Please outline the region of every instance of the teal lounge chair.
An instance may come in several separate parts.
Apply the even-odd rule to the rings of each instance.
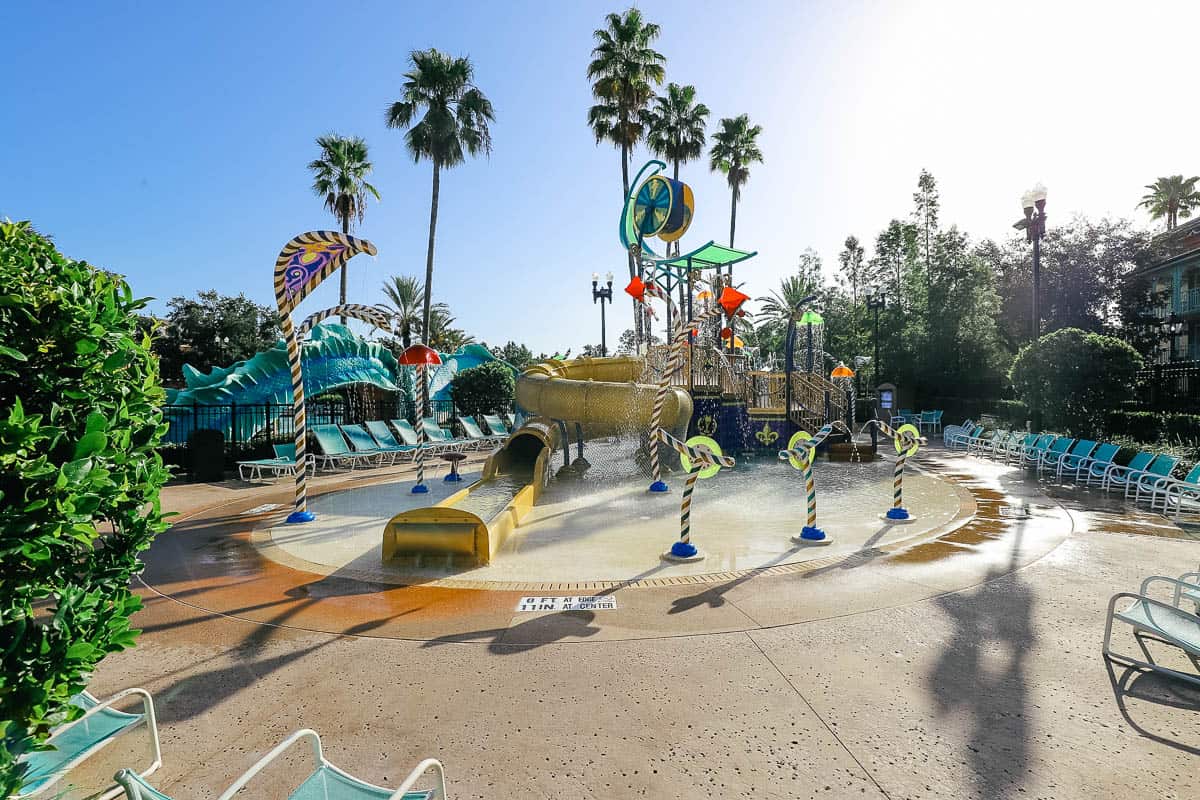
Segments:
[[[139,774],[146,777],[156,771],[162,764],[161,752],[153,702],[148,692],[139,688],[129,688],[101,702],[85,691],[71,699],[71,704],[85,709],[83,717],[54,728],[48,741],[55,749],[29,752],[19,757],[21,762],[27,764],[26,783],[14,798],[33,798],[41,795],[51,788],[71,770],[117,738],[144,721],[149,733],[151,748],[151,764]],[[140,698],[142,705],[142,713],[127,713],[112,707],[117,703],[129,697]],[[113,785],[99,795],[97,800],[108,800],[120,795],[121,787]]]
[[[417,432],[408,421],[400,419],[394,419],[389,422],[399,434],[405,445],[409,445],[415,448],[420,444],[420,438]],[[427,455],[436,455],[451,450],[445,444],[433,442],[426,438],[424,446]]]
[[[1142,494],[1147,492],[1150,487],[1162,478],[1169,478],[1179,461],[1176,457],[1160,453],[1151,464],[1140,474],[1131,475],[1125,486],[1124,496],[1128,498],[1133,496],[1136,503],[1141,501]]]
[[[275,458],[240,461],[237,462],[239,477],[242,481],[250,481],[263,478],[263,471],[272,473],[276,477],[283,475],[294,475],[296,469],[295,448],[294,444],[277,444],[272,446],[275,453]],[[309,459],[309,470],[313,471],[313,461]]]
[[[1036,467],[1039,480],[1044,470],[1053,469],[1057,472],[1059,467],[1063,460],[1069,457],[1080,459],[1089,457],[1097,446],[1097,441],[1081,439],[1068,442],[1067,447],[1059,448],[1059,442],[1055,442],[1053,446],[1042,454]]]
[[[1020,447],[1025,439],[1026,435],[1023,431],[1011,431],[1008,437],[997,445],[989,457],[994,460],[1007,460],[1011,452]]]
[[[516,430],[519,426],[518,421],[514,416],[515,415],[506,412],[498,416],[503,420],[508,431]],[[485,422],[488,422],[488,415],[485,415]],[[498,432],[493,427],[493,432]]]
[[[1147,487],[1150,498],[1150,507],[1153,511],[1161,501],[1163,515],[1167,514],[1168,508],[1173,500],[1175,509],[1173,518],[1177,519],[1185,499],[1195,499],[1200,498],[1200,461],[1191,468],[1183,479],[1179,480],[1169,477],[1159,478]]]
[[[1003,430],[997,429],[988,434],[981,435],[967,440],[966,445],[967,453],[975,455],[982,455],[986,453],[993,453],[998,445],[1007,438],[1009,433],[1007,430]]]
[[[1105,443],[1097,446],[1095,450],[1087,457],[1080,457],[1070,454],[1059,461],[1056,479],[1061,483],[1065,475],[1070,474],[1077,484],[1082,476],[1086,485],[1089,474],[1093,470],[1099,468],[1102,474],[1104,468],[1108,466],[1119,451],[1120,446],[1109,443]]]
[[[357,424],[343,425],[339,426],[344,436],[350,443],[356,452],[365,453],[374,453],[378,455],[380,464],[386,458],[389,464],[394,464],[397,456],[408,450],[399,445],[392,447],[381,445],[363,425]]]
[[[510,437],[513,429],[510,416],[507,421],[496,415],[484,414],[482,419],[487,426],[492,435],[499,437],[502,440]]]
[[[408,775],[396,790],[388,789],[361,780],[340,769],[325,759],[319,737],[313,730],[303,729],[292,734],[248,769],[219,796],[218,800],[230,800],[258,774],[300,739],[307,739],[311,742],[315,764],[313,771],[288,796],[289,800],[443,800],[447,797],[443,767],[438,760],[431,758],[423,760]],[[171,800],[170,796],[154,788],[140,776],[128,770],[122,770],[114,777],[130,800]],[[430,770],[434,770],[435,788],[423,791],[413,790],[413,786]]]
[[[377,451],[358,451],[350,448],[347,444],[342,432],[337,425],[329,424],[311,426],[310,429],[322,452],[314,455],[324,469],[348,462],[352,471],[359,463],[370,463],[379,464],[381,457],[381,453]]]
[[[1112,652],[1111,641],[1113,621],[1121,621],[1130,625],[1139,633],[1148,633],[1155,639],[1183,650],[1195,666],[1200,664],[1200,617],[1181,607],[1185,592],[1200,592],[1200,585],[1164,576],[1151,576],[1144,581],[1138,593],[1121,592],[1110,599],[1103,643],[1103,655],[1111,661],[1154,670],[1200,686],[1200,675],[1185,673],[1159,665],[1154,660],[1142,637],[1135,633],[1135,639],[1146,657],[1146,661]],[[1148,591],[1152,584],[1163,582],[1173,589],[1173,602],[1167,602],[1149,597]],[[1117,603],[1123,599],[1132,600],[1123,610],[1116,610]]]
[[[398,441],[386,422],[379,420],[374,421],[368,421],[364,423],[369,432],[380,446],[394,452],[397,458],[401,458],[406,455],[411,459],[415,456],[416,446]]]
[[[425,430],[425,434],[428,440],[440,445],[447,450],[454,452],[459,452],[466,448],[471,442],[466,439],[456,439],[439,426],[433,417],[423,417],[419,422]]]
[[[918,422],[917,423],[919,430],[923,433],[928,430],[930,432],[941,432],[941,419],[943,411],[922,411]]]
[[[1130,479],[1143,473],[1152,463],[1156,459],[1156,455],[1145,451],[1139,451],[1124,465],[1113,463],[1106,469],[1100,483],[1102,489],[1106,492],[1118,487],[1123,491],[1127,486]]]
[[[1035,467],[1039,464],[1044,453],[1061,440],[1064,442],[1058,446],[1062,449],[1068,448],[1073,440],[1063,438],[1052,434],[1040,437],[1033,447],[1025,450],[1022,458],[1021,465],[1025,467]]]
[[[503,440],[505,437],[498,435],[493,435],[484,433],[474,418],[470,416],[464,416],[459,418],[459,422],[463,427],[468,439],[472,440],[476,449],[493,446]]]
[[[944,437],[944,443],[948,449],[965,449],[969,440],[977,438],[983,434],[985,429],[984,425],[976,425],[970,428],[965,428],[953,433],[948,432]]]
[[[1022,433],[1018,431],[1014,431],[1015,439],[1002,453],[1005,463],[1021,464],[1024,452],[1035,445],[1040,437],[1040,434],[1030,433]]]

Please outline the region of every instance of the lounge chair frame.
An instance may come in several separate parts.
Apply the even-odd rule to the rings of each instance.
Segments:
[[[1154,638],[1183,650],[1196,668],[1200,672],[1200,617],[1183,610],[1180,606],[1184,590],[1200,591],[1200,585],[1165,576],[1155,576],[1145,578],[1138,593],[1124,592],[1115,594],[1109,601],[1103,645],[1103,655],[1111,661],[1139,667],[1169,675],[1200,686],[1200,675],[1194,675],[1166,667],[1156,663],[1141,637],[1142,632],[1150,635]],[[1135,639],[1146,657],[1145,661],[1126,655],[1115,653],[1111,647],[1113,621],[1119,619],[1135,628]],[[1182,639],[1155,624],[1152,617],[1142,620],[1127,616],[1140,603],[1144,609],[1156,609],[1165,616],[1186,626],[1190,623],[1195,626],[1195,639]],[[1154,582],[1164,582],[1174,586],[1173,603],[1168,603],[1148,596],[1148,589]],[[1122,598],[1135,601],[1123,611],[1116,611],[1116,605]]]

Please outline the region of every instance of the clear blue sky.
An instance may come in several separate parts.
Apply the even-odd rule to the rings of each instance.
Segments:
[[[451,171],[443,177],[434,291],[476,337],[495,344],[511,338],[546,352],[598,340],[598,315],[590,300],[590,272],[626,269],[614,236],[620,207],[619,154],[609,146],[596,146],[584,122],[590,96],[585,74],[593,29],[622,3],[144,3],[17,4],[6,9],[7,46],[0,53],[0,100],[7,116],[0,137],[0,217],[32,220],[69,254],[127,275],[136,292],[159,300],[211,288],[271,303],[271,266],[281,244],[299,231],[336,226],[309,188],[314,136],[331,131],[367,138],[383,202],[371,205],[359,233],[377,243],[379,258],[357,257],[350,265],[351,300],[375,303],[385,274],[423,272],[432,168],[405,155],[401,133],[384,127],[384,108],[397,96],[409,50],[431,46],[473,58],[477,82],[495,104],[494,154]],[[762,253],[738,273],[752,295],[765,294],[811,245],[831,264],[847,233],[869,242],[890,217],[906,214],[919,169],[933,170],[942,188],[943,216],[978,236],[1005,236],[1023,190],[1040,179],[1049,185],[1051,220],[1075,213],[1133,216],[1142,185],[1165,173],[1200,173],[1194,135],[1200,124],[1192,79],[1199,4],[1161,2],[1146,10],[1060,0],[1021,12],[954,2],[755,3],[687,2],[639,3],[664,30],[657,47],[668,56],[668,80],[694,84],[715,118],[746,112],[762,126],[766,164],[755,168],[740,205],[737,244]],[[684,247],[727,238],[729,196],[722,179],[699,161],[685,170],[699,206]],[[301,310],[318,310],[337,300],[332,279]],[[1026,92],[1020,75],[1039,62],[1042,91]],[[627,305],[619,304],[609,327],[610,344],[628,323]],[[1027,27],[1040,14],[1037,36]]]

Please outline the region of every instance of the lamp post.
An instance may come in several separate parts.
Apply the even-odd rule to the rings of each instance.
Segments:
[[[1039,308],[1040,286],[1040,244],[1045,232],[1045,208],[1047,193],[1046,187],[1039,182],[1022,196],[1023,219],[1014,224],[1014,228],[1025,231],[1027,240],[1033,244],[1032,303],[1032,339],[1036,340],[1040,335],[1040,315]]]
[[[601,313],[601,330],[602,334],[601,351],[601,356],[605,358],[607,354],[606,345],[606,334],[605,301],[611,304],[613,296],[612,287],[614,274],[610,271],[605,275],[607,284],[606,288],[598,288],[599,274],[595,272],[592,273],[592,292],[594,305],[599,300]]]
[[[1164,318],[1159,324],[1159,328],[1161,332],[1169,337],[1168,342],[1168,349],[1167,360],[1169,362],[1175,358],[1176,346],[1177,339],[1183,332],[1184,324],[1181,318],[1175,313],[1171,313],[1168,317]]]
[[[874,344],[874,382],[876,391],[879,384],[879,312],[885,307],[886,301],[885,293],[877,287],[867,287],[866,292],[866,308],[873,312]]]

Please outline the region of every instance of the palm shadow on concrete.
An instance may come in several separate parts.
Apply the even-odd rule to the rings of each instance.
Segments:
[[[1130,666],[1118,665],[1105,658],[1105,665],[1118,710],[1126,723],[1138,734],[1150,740],[1195,756],[1200,756],[1200,735],[1195,736],[1192,743],[1183,742],[1162,733],[1155,733],[1136,720],[1129,706],[1128,699],[1156,705],[1179,710],[1183,717],[1195,717],[1200,711],[1200,689],[1170,676]]]
[[[688,612],[705,604],[710,608],[719,608],[727,602],[724,595],[734,588],[751,580],[759,575],[763,570],[782,563],[805,547],[802,545],[796,545],[777,556],[770,561],[725,583],[710,587],[696,594],[683,597],[676,598],[667,613],[671,615]]]

